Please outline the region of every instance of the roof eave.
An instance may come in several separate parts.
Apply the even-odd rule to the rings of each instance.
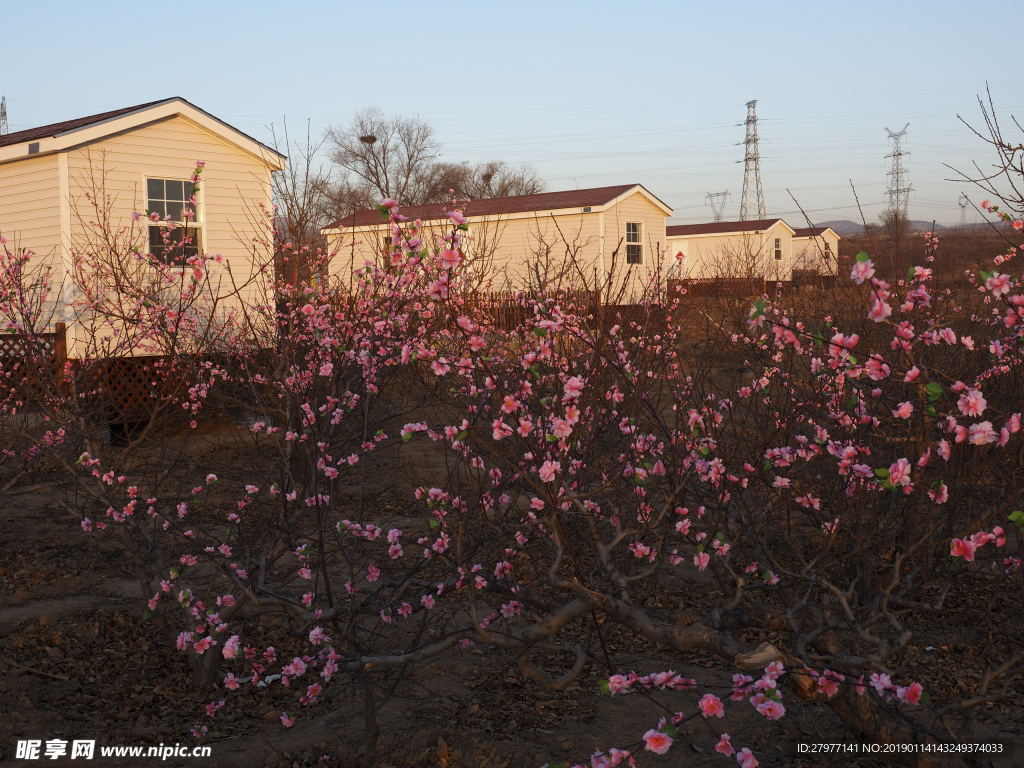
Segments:
[[[0,147],[0,164],[43,156],[67,150],[76,146],[98,140],[117,132],[134,129],[153,121],[179,116],[190,119],[202,128],[209,130],[265,163],[275,171],[284,170],[288,157],[179,97],[175,97],[148,105],[137,110],[40,138]],[[176,103],[184,104],[188,110],[169,111],[167,107]],[[39,144],[38,152],[29,154],[28,149],[31,144]],[[151,120],[140,120],[141,115],[152,113]],[[203,125],[206,120],[215,125]],[[235,135],[233,140],[224,134]]]

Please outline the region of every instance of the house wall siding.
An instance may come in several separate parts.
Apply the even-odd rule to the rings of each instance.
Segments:
[[[60,310],[59,292],[64,275],[61,254],[61,225],[59,164],[57,155],[48,155],[0,165],[0,234],[7,240],[6,247],[13,252],[16,248],[33,251],[36,255],[29,267],[35,272],[49,268],[52,300],[44,311],[42,322],[49,326],[63,318],[57,314]]]
[[[669,239],[669,252],[674,254],[682,250],[686,256],[682,273],[691,279],[764,277],[771,280],[791,280],[793,264],[793,240],[790,230],[779,223],[759,233],[731,233],[714,236],[674,236]],[[774,256],[774,238],[781,240],[782,260],[776,260]]]
[[[835,275],[837,271],[837,260],[839,238],[830,232],[826,232],[821,235],[814,237],[793,238],[794,260],[794,268],[817,271],[821,274],[830,275]],[[829,245],[831,257],[827,259],[822,258],[825,242]]]
[[[548,277],[558,272],[571,254],[578,266],[567,279],[578,285],[582,279],[592,286],[595,278],[604,286],[612,264],[612,253],[618,249],[615,259],[616,280],[609,294],[617,295],[624,286],[628,297],[637,294],[659,264],[665,243],[665,212],[639,194],[634,194],[603,211],[540,211],[529,217],[470,217],[465,244],[468,264],[476,260],[477,268],[492,276],[494,290],[520,289],[536,282],[535,267],[548,260]],[[331,266],[331,273],[348,281],[352,271],[378,259],[387,229],[383,223],[380,227],[364,228],[330,235],[331,247],[338,249]],[[626,222],[643,223],[643,264],[626,265],[624,245]],[[435,242],[452,228],[447,221],[424,222],[419,234],[427,242]]]
[[[143,211],[147,206],[145,181],[147,177],[188,180],[199,159],[206,163],[201,176],[202,251],[224,256],[225,265],[211,265],[211,277],[227,293],[233,285],[248,284],[237,297],[220,305],[223,311],[245,311],[245,307],[268,302],[267,279],[258,277],[260,264],[269,260],[266,229],[260,226],[261,212],[258,204],[270,205],[269,169],[265,163],[181,117],[172,117],[68,150],[69,193],[71,200],[70,241],[76,250],[87,248],[96,231],[87,223],[95,217],[85,196],[96,185],[113,198],[112,218],[115,225],[130,226],[132,211]],[[141,243],[145,245],[145,228],[141,228]]]
[[[610,293],[616,300],[627,303],[639,300],[647,285],[653,280],[664,276],[666,265],[663,260],[667,245],[665,212],[641,194],[635,193],[618,203],[604,214],[605,244],[604,260],[606,273],[613,270],[614,278]],[[626,223],[642,223],[642,263],[637,265],[628,264],[626,260]]]

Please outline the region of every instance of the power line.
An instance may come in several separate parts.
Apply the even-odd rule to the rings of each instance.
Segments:
[[[741,202],[740,221],[751,220],[751,208],[756,204],[757,216],[758,220],[766,218],[766,212],[760,172],[756,108],[756,99],[746,103],[748,114],[745,122],[746,128],[744,170],[744,184]]]

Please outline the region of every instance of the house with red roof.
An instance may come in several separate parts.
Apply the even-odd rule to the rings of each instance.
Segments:
[[[599,286],[614,293],[624,288],[634,296],[653,275],[664,273],[665,222],[673,210],[640,184],[624,185],[468,201],[462,209],[468,228],[462,239],[466,268],[499,291],[535,286],[543,273],[552,279]],[[390,251],[391,230],[378,211],[369,209],[339,220],[322,230],[335,252],[330,271],[345,279],[370,263],[378,263]],[[411,221],[422,221],[421,238],[431,243],[453,229],[444,204],[403,207],[398,212]]]
[[[219,254],[222,258],[210,268],[225,292],[240,283],[250,287],[233,293],[233,305],[266,302],[265,290],[255,278],[269,254],[267,230],[260,221],[271,208],[271,173],[285,168],[285,156],[183,99],[175,97],[12,133],[0,136],[0,234],[6,238],[8,249],[33,250],[35,268],[48,268],[53,291],[43,322],[52,329],[60,321],[67,325],[69,355],[75,357],[75,339],[83,333],[71,279],[75,254],[97,247],[98,232],[90,223],[99,217],[89,198],[108,201],[111,231],[132,230],[133,246],[162,259],[175,254]],[[190,178],[198,160],[206,162],[194,202]],[[159,214],[159,221],[134,221],[131,214],[148,210]]]

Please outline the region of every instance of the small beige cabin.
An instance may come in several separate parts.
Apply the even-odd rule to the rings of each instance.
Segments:
[[[715,278],[738,279],[760,278],[783,281],[791,280],[793,271],[794,229],[781,219],[762,220],[667,226],[667,253],[680,264],[679,272],[670,276],[691,279],[710,279]]]
[[[86,196],[98,191],[112,199],[111,221],[117,226],[135,226],[145,248],[159,258],[165,221],[133,223],[132,212],[156,211],[182,223],[175,236],[187,235],[195,252],[222,255],[222,263],[210,265],[217,285],[245,284],[250,287],[234,295],[232,311],[245,309],[246,304],[267,302],[266,282],[253,278],[269,256],[265,212],[271,210],[271,174],[284,168],[286,157],[181,98],[172,98],[0,136],[0,233],[7,239],[7,247],[34,251],[36,261],[49,265],[55,296],[46,318],[48,326],[66,323],[69,356],[75,357],[76,330],[80,336],[83,329],[73,308],[75,288],[69,279],[75,252],[81,253],[95,236],[89,223],[97,218]],[[196,206],[191,206],[189,179],[198,161],[205,161]],[[191,209],[191,219],[183,218],[183,212]]]
[[[793,238],[794,263],[793,271],[807,275],[824,275],[835,276],[837,272],[838,251],[840,236],[831,227],[796,228]]]
[[[557,275],[571,256],[578,268],[566,272],[566,278],[577,283],[585,279],[589,286],[599,285],[611,294],[625,288],[623,293],[634,297],[655,274],[664,269],[665,221],[673,210],[639,184],[626,185],[470,201],[462,208],[469,227],[462,240],[467,269],[475,270],[481,284],[489,283],[497,290],[514,290],[536,284],[540,274]],[[377,210],[358,212],[323,229],[335,254],[330,271],[344,280],[370,263],[378,263],[387,249],[391,232]],[[446,215],[447,206],[426,205],[401,208],[400,215],[422,222],[421,237],[430,244],[452,229]]]

